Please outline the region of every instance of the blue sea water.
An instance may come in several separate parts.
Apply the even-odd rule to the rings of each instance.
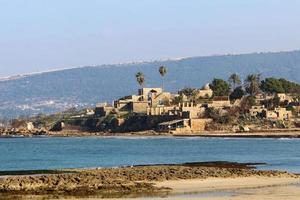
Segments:
[[[274,169],[300,173],[300,139],[285,139],[231,138],[202,138],[148,137],[143,138],[133,137],[82,137],[78,138],[74,137],[68,138],[0,138],[0,170],[21,170],[44,169],[79,168],[102,167],[109,167],[129,165],[148,164],[171,163],[214,161],[257,162],[263,162],[268,164],[258,167],[261,169]]]

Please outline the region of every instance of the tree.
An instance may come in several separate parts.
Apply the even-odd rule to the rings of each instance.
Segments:
[[[285,93],[295,93],[299,94],[300,92],[300,85],[294,82],[292,82],[282,78],[279,79],[279,80],[281,83]]]
[[[272,102],[274,106],[274,108],[279,106],[280,102],[280,97],[279,99],[278,95],[275,95],[273,99],[272,98]]]
[[[194,100],[197,94],[197,89],[193,88],[192,88],[187,87],[179,91],[179,94],[182,95],[182,94],[186,96],[188,99],[192,99]]]
[[[135,78],[136,76],[136,80],[140,86],[144,86],[143,85],[145,81],[145,77],[143,73],[142,72],[138,72],[137,74],[136,72]]]
[[[242,87],[243,86],[238,86],[240,87],[236,87],[230,95],[230,100],[232,100],[241,99],[245,94],[246,93]]]
[[[261,82],[261,86],[260,87],[262,91],[269,93],[299,93],[300,91],[300,85],[294,82],[292,82],[282,78],[278,79],[271,77],[269,78],[267,78]]]
[[[231,123],[234,119],[234,117],[227,112],[223,113],[221,109],[209,108],[208,107],[205,111],[205,116],[209,118],[212,118],[214,122],[216,122],[222,124],[226,124]]]
[[[230,87],[228,83],[222,79],[219,79],[215,78],[210,85],[210,86],[213,91],[214,96],[228,96],[230,92]]]
[[[162,87],[164,90],[164,77],[167,72],[167,68],[164,66],[160,66],[159,68],[159,72],[162,77]]]
[[[261,101],[261,104],[265,106],[266,109],[271,110],[279,106],[280,104],[280,99],[277,94],[273,97],[275,98],[268,99],[264,99],[266,100]]]
[[[266,78],[265,80],[261,81],[261,85],[260,87],[263,92],[270,93],[283,93],[285,92],[285,88],[284,90],[282,83],[279,79],[273,78]]]
[[[252,96],[256,95],[259,91],[260,87],[260,76],[262,75],[258,74],[249,74],[246,79],[245,81],[246,85],[245,83],[246,92],[248,93]]]
[[[241,80],[238,74],[235,73],[231,75],[230,76],[228,80],[232,87],[231,88],[233,91],[236,87],[236,86],[241,84]]]

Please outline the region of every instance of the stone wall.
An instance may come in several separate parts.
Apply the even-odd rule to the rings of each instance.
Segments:
[[[212,119],[190,119],[190,127],[192,132],[203,131],[205,130],[206,125],[212,121]]]

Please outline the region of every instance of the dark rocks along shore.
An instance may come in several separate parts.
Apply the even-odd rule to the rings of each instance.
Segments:
[[[247,165],[235,163],[218,163],[193,163],[177,165],[163,165],[141,166],[114,168],[93,169],[85,170],[72,170],[67,173],[39,175],[5,176],[0,177],[0,195],[15,194],[36,194],[41,195],[46,194],[79,195],[96,194],[105,197],[113,197],[120,194],[139,193],[152,193],[167,192],[169,188],[157,188],[154,183],[157,181],[188,179],[225,178],[244,177],[256,176],[265,177],[292,177],[297,178],[297,175],[285,172],[273,171],[263,171],[252,169]]]

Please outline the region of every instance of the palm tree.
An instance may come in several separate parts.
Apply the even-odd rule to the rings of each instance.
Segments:
[[[164,89],[164,77],[167,72],[167,68],[164,66],[160,66],[159,68],[159,72],[162,77],[162,89]]]
[[[145,77],[143,73],[142,72],[138,72],[137,74],[136,72],[135,78],[136,76],[136,80],[141,87],[143,87],[145,81]]]
[[[245,82],[246,83],[245,86],[247,92],[252,96],[256,95],[259,91],[260,84],[260,80],[261,74],[249,74],[246,79]]]
[[[237,87],[236,86],[241,84],[241,80],[238,74],[234,73],[232,74],[231,74],[228,80],[232,87],[231,89],[233,90]]]

